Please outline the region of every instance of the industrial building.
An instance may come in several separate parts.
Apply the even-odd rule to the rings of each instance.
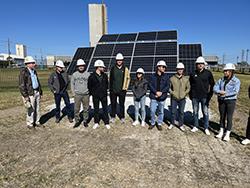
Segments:
[[[55,62],[58,60],[62,60],[65,64],[67,66],[72,61],[72,57],[70,56],[50,55],[51,56],[46,56],[46,65],[48,68],[53,67],[55,66]]]

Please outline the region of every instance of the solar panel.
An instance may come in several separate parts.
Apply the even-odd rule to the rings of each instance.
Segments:
[[[78,59],[83,59],[85,61],[86,65],[87,66],[89,62],[89,61],[91,58],[94,48],[90,47],[91,48],[78,48],[67,70],[67,71],[70,75],[74,73],[76,68],[76,63]]]
[[[177,55],[177,42],[157,42],[156,45],[156,50],[155,55]]]
[[[159,31],[157,34],[157,39],[155,40],[177,40],[177,31],[173,30],[175,31]]]
[[[179,47],[179,58],[196,58],[200,56],[202,56],[201,44],[180,44]]]
[[[131,71],[132,72],[136,72],[138,68],[143,68],[145,72],[152,72],[153,68],[153,65],[154,57],[134,57],[133,60]]]
[[[145,56],[149,55],[153,56],[154,55],[155,47],[155,42],[151,43],[153,42],[149,43],[136,43],[135,49],[134,56]]]
[[[115,47],[114,51],[113,56],[116,56],[117,53],[121,53],[125,56],[132,56],[133,49],[134,45],[134,43],[127,43],[125,44],[116,44]]]
[[[127,42],[131,41],[135,41],[137,34],[138,33],[132,33],[130,34],[120,34],[117,40],[119,42],[129,41]]]
[[[103,35],[99,41],[100,42],[115,42],[117,39],[119,35],[117,34],[107,34]]]
[[[98,44],[96,47],[94,54],[94,57],[98,57],[111,56],[113,52],[114,44]]]
[[[137,42],[138,41],[152,41],[156,40],[156,32],[140,32],[138,36]]]

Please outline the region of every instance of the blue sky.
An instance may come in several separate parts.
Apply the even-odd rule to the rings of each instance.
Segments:
[[[178,31],[178,39],[179,43],[194,43],[198,42],[203,44],[203,53],[209,55],[217,55],[221,57],[225,53],[227,62],[232,62],[236,61],[236,56],[241,56],[241,50],[250,48],[250,0],[156,0],[152,1],[138,0],[106,0],[105,2],[108,7],[108,29],[109,33],[117,33],[177,29]],[[44,55],[50,54],[63,55],[73,55],[78,46],[89,46],[88,21],[88,3],[99,3],[102,1],[83,0],[1,0],[1,6],[0,17],[1,21],[0,38],[0,52],[7,52],[6,47],[6,40],[10,37],[12,48],[16,42],[28,45],[28,54],[40,56],[40,47]],[[11,52],[15,52],[13,48]]]

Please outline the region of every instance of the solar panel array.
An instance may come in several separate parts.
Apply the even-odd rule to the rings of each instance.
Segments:
[[[131,73],[131,78],[135,77],[136,70],[141,67],[143,68],[146,73],[145,77],[149,77],[155,70],[156,63],[160,60],[165,60],[168,66],[167,72],[171,72],[175,71],[176,64],[178,55],[177,52],[177,31],[160,31],[156,32],[144,32],[124,34],[119,34],[103,35],[99,41],[93,53],[90,64],[87,71],[91,72],[94,71],[94,64],[95,60],[99,59],[103,60],[108,72],[115,63],[115,57],[117,53],[122,53],[124,56],[124,63],[129,69]]]
[[[202,56],[202,51],[201,44],[180,44],[179,47],[179,61],[183,63],[185,66],[186,72],[189,73],[194,72],[195,68],[195,62],[197,58],[197,57]]]
[[[201,44],[182,44],[178,45],[177,40],[177,31],[160,31],[156,32],[144,32],[124,34],[113,34],[103,35],[95,48],[79,48],[76,52],[72,62],[68,70],[71,75],[75,70],[76,64],[77,59],[82,58],[88,65],[87,71],[90,72],[94,71],[94,62],[98,59],[103,60],[108,72],[115,63],[115,57],[117,53],[121,53],[125,56],[124,63],[126,67],[128,67],[131,73],[131,78],[135,77],[135,73],[138,68],[142,67],[146,71],[145,77],[149,78],[150,76],[155,70],[156,65],[159,60],[165,60],[167,64],[167,72],[170,76],[176,71],[176,67],[177,61],[183,62],[186,68],[186,73],[189,74],[195,70],[195,61],[198,56],[202,56]]]

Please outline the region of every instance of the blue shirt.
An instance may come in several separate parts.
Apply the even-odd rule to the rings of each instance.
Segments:
[[[37,77],[37,75],[36,75],[34,70],[28,68],[29,71],[31,75],[32,85],[33,89],[38,89],[39,85]]]
[[[230,80],[226,85],[225,87],[225,85],[226,79],[225,81],[224,77],[218,80],[215,85],[213,89],[216,94],[218,94],[222,91],[225,91],[226,93],[226,95],[224,96],[218,96],[219,99],[224,100],[228,100],[237,99],[237,96],[239,92],[240,88],[240,81],[237,77],[233,76]]]

